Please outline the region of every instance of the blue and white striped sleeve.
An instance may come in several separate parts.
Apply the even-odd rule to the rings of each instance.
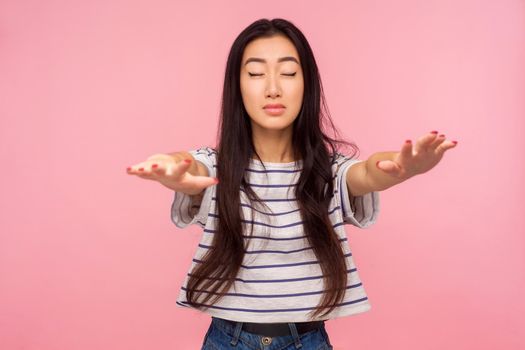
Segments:
[[[337,180],[338,196],[338,200],[342,210],[343,221],[348,224],[350,224],[360,228],[366,228],[374,224],[377,220],[380,209],[380,203],[379,192],[371,192],[358,196],[352,196],[348,189],[346,182],[347,173],[351,166],[364,161],[365,160],[351,159],[347,157],[341,157],[338,163],[336,182]]]
[[[174,191],[174,196],[171,208],[171,220],[178,228],[184,228],[195,223],[203,228],[207,225],[206,224],[211,206],[215,185],[211,185],[205,189],[200,205],[191,206],[191,196],[184,193]],[[208,176],[212,177],[216,177],[216,155],[215,150],[208,147],[202,147],[196,150],[192,150],[188,151],[196,160],[201,162],[208,168]]]

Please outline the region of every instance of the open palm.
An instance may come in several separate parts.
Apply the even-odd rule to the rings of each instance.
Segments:
[[[405,179],[415,175],[424,173],[433,168],[442,158],[445,151],[455,147],[458,142],[446,140],[445,135],[438,135],[437,131],[433,131],[420,137],[414,146],[408,139],[403,145],[400,152],[397,152],[393,160],[382,160],[377,162],[376,166],[381,170],[388,174],[397,178]]]
[[[208,176],[192,175],[188,170],[192,161],[186,159],[182,156],[178,154],[173,155],[163,154],[154,154],[142,162],[127,168],[128,175],[135,175],[141,178],[158,182],[170,189],[178,192],[182,192],[191,195],[195,195],[200,193],[206,188],[218,183],[218,179]]]

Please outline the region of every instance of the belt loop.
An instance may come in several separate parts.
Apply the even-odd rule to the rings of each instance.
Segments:
[[[239,337],[242,329],[243,323],[244,322],[236,322],[236,324],[234,332],[234,336],[230,343],[232,346],[236,346],[238,342]]]
[[[288,325],[292,334],[295,343],[295,347],[298,348],[302,347],[302,345],[300,341],[299,336],[295,323],[288,323]]]

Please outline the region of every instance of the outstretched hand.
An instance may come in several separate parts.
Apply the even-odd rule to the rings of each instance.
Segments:
[[[397,178],[406,179],[415,175],[424,173],[436,166],[443,156],[444,152],[456,146],[457,141],[447,141],[444,134],[438,135],[438,131],[433,131],[419,138],[413,148],[411,140],[406,140],[400,151],[396,153],[393,160],[382,160],[377,162],[376,165],[379,169],[388,174]]]
[[[193,175],[188,171],[193,160],[185,158],[184,154],[179,152],[172,155],[168,154],[155,154],[149,157],[144,161],[129,167],[126,170],[129,175],[135,175],[144,179],[156,181],[168,188],[175,191],[185,193],[191,195],[196,195],[200,193],[208,187],[218,183],[218,179],[208,176]]]

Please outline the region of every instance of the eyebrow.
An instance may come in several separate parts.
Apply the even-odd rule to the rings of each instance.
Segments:
[[[290,56],[284,56],[286,57],[281,57],[276,61],[279,63],[286,61],[292,61],[297,63],[298,64],[299,64],[298,60],[294,57]],[[255,57],[250,57],[245,61],[244,65],[248,64],[250,62],[259,62],[264,63],[268,62],[264,59]]]

